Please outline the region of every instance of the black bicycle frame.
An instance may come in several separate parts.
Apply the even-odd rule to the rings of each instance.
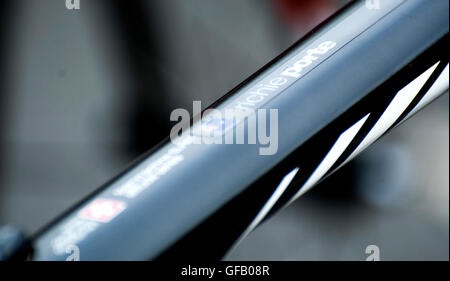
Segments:
[[[448,89],[448,59],[446,50],[449,2],[445,0],[386,0],[370,6],[367,1],[355,1],[330,18],[210,107],[219,110],[233,109],[245,107],[249,112],[261,109],[276,109],[278,113],[278,140],[276,152],[268,155],[261,155],[259,146],[254,144],[193,144],[198,136],[190,134],[178,136],[179,144],[172,143],[169,138],[136,161],[127,169],[30,238],[34,260],[65,260],[71,247],[79,248],[81,260],[139,260],[185,258],[220,259],[232,245],[243,238],[265,219],[294,200],[355,156],[388,131],[395,127]],[[250,129],[262,119],[254,114],[221,131],[221,137],[238,130],[239,126]],[[192,127],[203,123],[197,120]]]

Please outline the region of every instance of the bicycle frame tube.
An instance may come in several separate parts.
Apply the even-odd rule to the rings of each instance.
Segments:
[[[262,221],[300,196],[314,185],[344,164],[384,134],[448,89],[448,58],[445,51],[448,28],[448,1],[434,0],[384,0],[377,9],[366,5],[366,1],[354,1],[210,107],[219,110],[243,108],[247,110],[278,109],[278,141],[276,153],[269,155],[260,155],[258,146],[250,144],[194,144],[195,135],[181,135],[179,145],[167,140],[132,164],[129,168],[48,225],[31,238],[35,260],[65,260],[67,247],[74,245],[80,248],[81,260],[139,260],[192,257],[220,259],[235,241],[240,240]],[[241,126],[248,128],[257,124],[260,119],[259,115],[252,115],[240,122],[233,123],[232,130],[222,132],[223,137]],[[271,90],[262,91],[261,85],[272,85]],[[208,236],[215,241],[206,243]],[[199,248],[199,241],[207,244]],[[100,210],[101,216],[92,215]]]

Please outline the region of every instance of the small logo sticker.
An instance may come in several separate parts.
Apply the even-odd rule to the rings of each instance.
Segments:
[[[209,136],[213,135],[213,136],[217,135],[221,135],[235,124],[235,122],[233,119],[219,118],[214,117],[210,119],[205,121],[202,125],[202,134]]]
[[[79,212],[79,216],[82,218],[106,223],[110,221],[125,209],[126,209],[126,205],[124,202],[112,200],[104,199],[96,199],[84,208]]]

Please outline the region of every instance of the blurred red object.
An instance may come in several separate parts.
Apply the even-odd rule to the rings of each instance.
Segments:
[[[275,2],[275,6],[284,24],[296,35],[302,35],[309,31],[326,19],[340,8],[340,1],[334,0],[272,0]]]

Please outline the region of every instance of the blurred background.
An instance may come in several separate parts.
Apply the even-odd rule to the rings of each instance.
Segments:
[[[261,67],[322,21],[346,4],[347,0],[184,0],[159,1],[81,0],[80,10],[66,10],[65,0],[2,0],[0,4],[0,224],[12,224],[30,234],[119,172],[132,160],[164,138],[170,130],[169,114],[174,108],[192,109],[192,100],[199,100],[206,107]],[[308,194],[261,226],[227,256],[227,260],[364,260],[366,246],[373,244],[379,247],[382,260],[449,260],[449,102],[446,94],[325,181]]]

